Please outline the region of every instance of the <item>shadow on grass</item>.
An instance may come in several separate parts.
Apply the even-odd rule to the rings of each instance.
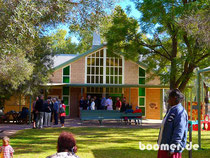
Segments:
[[[19,132],[11,138],[11,144],[15,150],[15,155],[20,156],[20,157],[24,154],[29,154],[33,155],[37,154],[39,155],[46,154],[55,153],[56,151],[57,140],[59,135],[62,131],[66,131],[71,132],[76,135],[77,144],[79,149],[79,153],[83,154],[85,156],[89,152],[93,153],[94,158],[153,158],[157,157],[157,151],[142,151],[138,149],[138,145],[139,141],[145,143],[145,145],[150,143],[154,145],[157,141],[159,130],[155,129],[123,129],[111,128],[79,127],[73,127],[64,129],[58,128],[49,128],[41,130],[36,130],[32,129],[24,130]],[[205,151],[202,152],[198,151],[193,151],[193,157],[197,158],[198,157],[204,158],[210,155],[209,137],[207,132],[204,140],[202,145],[205,145]],[[183,158],[187,157],[187,151],[183,153]]]
[[[93,153],[95,158],[126,158],[124,157],[129,158],[156,158],[157,156],[157,151],[146,151],[148,150],[143,151],[136,149],[131,148],[125,149],[119,149],[113,148],[115,149],[111,148],[113,149],[107,149],[93,150],[92,153]]]

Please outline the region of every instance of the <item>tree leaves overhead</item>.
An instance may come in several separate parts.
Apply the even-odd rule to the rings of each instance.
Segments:
[[[0,65],[4,67],[0,71],[1,76],[0,79],[0,100],[5,93],[10,94],[15,91],[22,93],[28,93],[27,90],[31,93],[33,88],[41,84],[45,83],[50,71],[52,63],[52,59],[48,57],[54,55],[51,46],[51,40],[45,36],[46,27],[54,26],[63,22],[75,25],[79,25],[79,27],[88,29],[92,27],[97,23],[97,19],[101,18],[106,14],[105,10],[108,10],[112,7],[114,0],[87,0],[83,1],[79,0],[34,0],[36,1],[28,0],[0,0]],[[91,21],[89,20],[94,17],[96,21]]]
[[[143,62],[148,63],[148,71],[153,70],[155,71],[157,75],[161,76],[161,80],[163,84],[170,84],[170,88],[178,88],[183,91],[193,75],[193,71],[198,67],[201,68],[209,66],[209,58],[210,54],[208,48],[200,44],[194,36],[184,29],[180,23],[181,20],[194,10],[201,10],[205,8],[204,6],[209,4],[205,1],[181,1],[177,0],[173,1],[169,0],[144,0],[140,1],[136,0],[131,0],[136,4],[136,9],[142,13],[138,24],[137,19],[129,18],[120,7],[116,8],[114,14],[112,21],[112,25],[106,35],[109,49],[117,53],[123,53],[126,57],[134,60],[138,59],[139,55],[143,55]],[[145,37],[145,33],[149,33],[151,38]],[[208,30],[202,30],[208,34]]]

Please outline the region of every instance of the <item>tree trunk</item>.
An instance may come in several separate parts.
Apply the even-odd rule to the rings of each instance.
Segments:
[[[176,82],[177,68],[177,64],[176,60],[178,59],[176,59],[177,53],[177,39],[176,34],[175,32],[172,36],[172,45],[171,60],[171,65],[170,80],[170,89],[174,89],[178,87],[176,87]]]
[[[179,84],[179,89],[181,92],[185,90],[183,89],[185,89],[187,84],[191,77],[193,73],[193,71],[195,67],[190,67],[188,72],[187,72],[180,85]]]

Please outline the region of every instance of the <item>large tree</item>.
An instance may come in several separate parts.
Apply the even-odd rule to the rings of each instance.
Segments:
[[[77,48],[77,44],[72,42],[72,40],[70,36],[67,36],[67,31],[62,29],[58,29],[57,32],[49,36],[50,40],[50,42],[52,45],[52,49],[54,53],[59,54],[74,54],[78,53]]]
[[[51,48],[50,38],[45,37],[46,27],[53,27],[61,23],[68,23],[74,25],[78,25],[82,28],[87,28],[92,27],[97,23],[97,19],[103,17],[106,13],[104,9],[111,8],[114,0],[100,0],[102,1],[88,0],[84,1],[78,0],[38,0],[34,1],[28,0],[0,0],[0,68],[0,99],[10,95],[15,91],[24,92],[24,93],[29,89],[30,93],[32,88],[28,88],[29,83],[34,84],[32,83],[37,83],[41,84],[46,82],[46,78],[52,64],[50,56],[54,53]],[[95,17],[96,21],[90,21],[91,17]]]
[[[207,47],[199,44],[199,42],[180,25],[180,22],[184,16],[188,15],[193,9],[201,9],[205,5],[210,5],[203,1],[191,1],[185,0],[181,1],[177,0],[141,0],[143,1],[133,0],[136,6],[136,9],[141,12],[141,17],[138,22],[136,19],[128,17],[120,7],[116,7],[112,21],[113,25],[109,29],[107,35],[108,46],[109,50],[116,52],[124,53],[125,56],[134,60],[138,60],[139,55],[143,55],[143,62],[147,62],[149,70],[153,69],[160,76],[163,83],[170,83],[170,89],[179,88],[182,92],[193,75],[193,71],[198,67],[202,68],[210,64],[209,56],[210,54]]]

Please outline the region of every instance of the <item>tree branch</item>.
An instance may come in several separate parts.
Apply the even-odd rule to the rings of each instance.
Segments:
[[[157,35],[157,38],[160,43],[160,45],[167,54],[169,57],[170,59],[171,57],[171,55],[170,54],[163,45],[161,41]]]
[[[196,61],[195,60],[195,64],[197,64],[202,60],[209,56],[210,56],[210,53],[208,53],[206,54],[201,57]]]
[[[187,46],[188,51],[190,54],[191,55],[192,54],[192,50],[188,39],[187,34],[184,34],[183,37],[184,41]]]
[[[169,57],[164,54],[163,54],[160,52],[154,49],[154,47],[161,46],[159,45],[152,45],[152,46],[145,43],[142,43],[143,46],[147,47],[152,50],[152,52],[161,56],[169,60],[170,61],[171,60],[170,57]]]

